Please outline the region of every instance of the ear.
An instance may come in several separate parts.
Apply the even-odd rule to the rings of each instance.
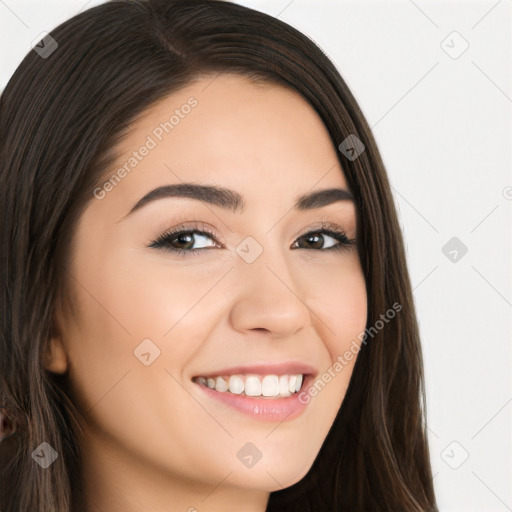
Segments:
[[[67,372],[69,364],[67,355],[63,341],[63,337],[61,334],[61,329],[59,329],[57,319],[52,326],[50,338],[45,356],[44,364],[44,368],[49,371],[54,373],[63,374]]]
[[[67,372],[68,368],[68,359],[60,336],[52,336],[50,340],[44,364],[45,369],[51,372],[56,373],[63,374]]]

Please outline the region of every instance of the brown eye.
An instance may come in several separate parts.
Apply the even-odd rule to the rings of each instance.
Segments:
[[[208,244],[205,241],[209,239],[214,240],[214,236],[204,231],[194,230],[181,230],[179,231],[165,233],[151,244],[149,247],[156,248],[160,248],[181,254],[190,253],[195,253],[210,247],[218,247],[218,243]],[[199,244],[199,247],[194,247],[195,244]]]
[[[338,232],[333,230],[323,230],[321,231],[314,231],[307,233],[299,238],[296,243],[297,244],[300,240],[305,241],[306,246],[301,248],[317,250],[338,250],[343,249],[355,243],[355,240],[349,238],[341,231]]]

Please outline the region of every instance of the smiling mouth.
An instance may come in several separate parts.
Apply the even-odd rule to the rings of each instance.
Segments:
[[[194,377],[192,381],[198,384],[216,391],[221,392],[238,395],[257,398],[285,398],[299,393],[303,386],[304,380],[307,374],[266,375],[250,374],[238,374],[234,375],[229,375],[207,377],[201,376]]]

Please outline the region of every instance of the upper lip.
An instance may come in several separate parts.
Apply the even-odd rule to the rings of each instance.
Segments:
[[[307,375],[311,374],[316,375],[316,371],[314,367],[306,363],[298,362],[283,362],[279,363],[275,362],[271,363],[270,362],[251,365],[241,365],[198,374],[197,377],[202,376],[202,377],[227,376],[239,374],[252,374],[275,375],[289,375],[302,374]]]

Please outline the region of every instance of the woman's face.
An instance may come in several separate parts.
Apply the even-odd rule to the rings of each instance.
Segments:
[[[347,242],[356,237],[355,205],[348,195],[340,191],[297,203],[299,197],[330,189],[348,189],[334,146],[320,118],[301,96],[282,87],[254,83],[245,78],[228,74],[205,77],[164,99],[142,116],[119,147],[119,157],[106,178],[110,183],[96,190],[78,224],[72,248],[69,280],[76,312],[59,320],[60,336],[51,340],[55,351],[48,368],[53,371],[68,370],[78,405],[87,421],[85,455],[94,478],[157,488],[156,481],[180,481],[182,485],[226,486],[268,492],[297,483],[311,467],[343,401],[356,358],[337,364],[365,328],[367,297],[356,246]],[[290,375],[306,374],[303,386],[312,387],[328,371],[332,376],[318,391],[275,398],[276,390],[285,396],[298,381]],[[222,188],[221,194],[204,189],[200,194],[184,184]],[[210,377],[219,390],[208,389],[194,378]],[[140,200],[156,188],[182,186],[155,194],[139,204]],[[164,237],[168,230],[185,232]],[[267,398],[255,398],[260,388]],[[224,380],[231,390],[223,391]]]

